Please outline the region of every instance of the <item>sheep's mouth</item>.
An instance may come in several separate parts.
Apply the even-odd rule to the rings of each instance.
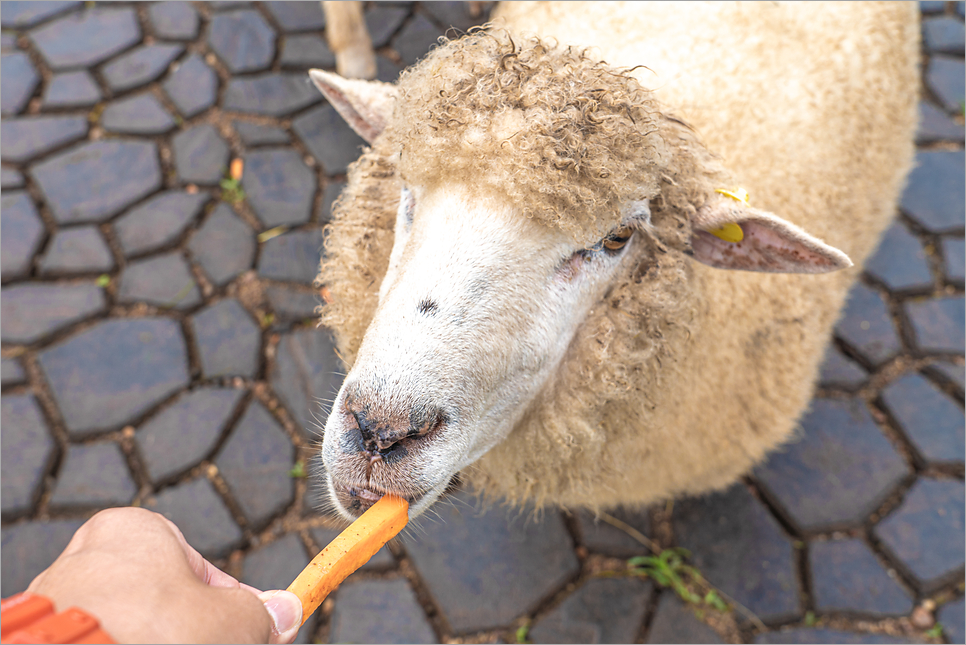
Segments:
[[[385,490],[369,485],[342,484],[332,481],[332,491],[339,506],[353,516],[359,516],[385,495],[390,493],[407,500],[411,506],[416,505],[427,493],[423,492],[414,494],[402,492],[397,490]]]

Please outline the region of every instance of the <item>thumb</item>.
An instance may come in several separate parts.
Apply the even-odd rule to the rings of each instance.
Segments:
[[[303,612],[301,600],[294,594],[288,591],[276,590],[261,592],[258,597],[263,603],[273,621],[272,632],[270,643],[288,644],[293,642],[302,624],[302,618]]]

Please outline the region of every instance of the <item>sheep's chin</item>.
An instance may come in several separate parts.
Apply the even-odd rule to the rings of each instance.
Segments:
[[[415,495],[400,495],[410,501],[409,518],[412,519],[421,514],[435,503],[445,492],[452,481],[453,475],[446,478],[438,485],[422,493]],[[355,511],[348,509],[341,503],[331,474],[326,473],[327,490],[333,507],[341,517],[351,522],[357,519],[366,509]],[[364,497],[378,497],[373,491],[365,490]]]

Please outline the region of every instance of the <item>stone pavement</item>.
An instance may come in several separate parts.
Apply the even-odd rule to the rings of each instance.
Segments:
[[[341,367],[327,334],[312,323],[319,296],[312,283],[320,251],[321,229],[361,143],[307,81],[305,70],[335,64],[322,32],[324,18],[316,2],[103,3],[6,1],[0,7],[2,38],[0,153],[2,165],[2,596],[18,592],[60,552],[74,530],[97,509],[135,503],[162,512],[179,524],[193,545],[241,580],[263,588],[286,586],[339,526],[318,512],[318,494],[306,477],[324,406],[341,383]],[[627,575],[626,559],[649,551],[628,532],[588,516],[478,508],[468,492],[456,492],[345,583],[300,634],[300,640],[328,642],[964,642],[964,300],[963,3],[923,2],[923,97],[918,160],[896,220],[849,300],[824,366],[819,390],[796,441],[726,492],[639,512],[615,512],[618,521],[662,545],[690,549],[690,561],[731,604],[727,612],[683,601],[651,580]],[[465,2],[374,4],[367,13],[384,81],[425,53],[447,26],[471,27]],[[226,180],[229,162],[244,159],[242,182]]]

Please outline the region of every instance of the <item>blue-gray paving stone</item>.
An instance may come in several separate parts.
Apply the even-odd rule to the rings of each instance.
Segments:
[[[78,1],[57,1],[53,0],[44,2],[28,1],[13,1],[9,0],[0,5],[0,25],[5,28],[26,29],[82,4]]]
[[[598,518],[590,511],[583,510],[576,513],[582,545],[592,551],[623,558],[639,555],[643,555],[649,552],[646,546],[623,531]],[[622,508],[608,510],[610,515],[630,526],[646,536],[650,533],[650,523],[648,514],[646,510],[634,510]]]
[[[297,534],[290,533],[264,546],[250,551],[243,560],[240,581],[261,590],[284,589],[299,575],[310,560]],[[311,617],[302,627],[293,642],[298,643],[309,643],[316,623]]]
[[[966,170],[963,151],[918,151],[916,159],[916,166],[910,174],[907,186],[901,198],[900,207],[911,217],[931,232],[936,233],[953,232],[964,229],[964,203],[966,195],[962,178]]]
[[[822,628],[794,628],[760,634],[755,638],[754,643],[759,644],[797,644],[802,643],[850,645],[856,644],[883,645],[915,642],[904,638],[883,634],[848,632]]]
[[[217,206],[190,240],[188,247],[194,259],[201,267],[211,282],[217,286],[222,286],[253,265],[257,245],[254,232],[249,225],[239,218],[227,204],[222,203]]]
[[[127,49],[140,41],[142,36],[134,8],[113,8],[95,7],[88,10],[75,13],[56,20],[30,33],[30,38],[49,66],[55,70],[88,67],[97,64]]]
[[[176,402],[153,417],[136,432],[135,440],[149,477],[154,483],[160,483],[179,476],[208,457],[216,445],[243,394],[243,390],[209,387],[202,387],[184,394]]]
[[[403,68],[384,56],[377,55],[376,60],[377,70],[376,79],[384,82],[391,83],[397,80]]]
[[[20,384],[26,381],[26,376],[24,371],[19,362],[12,358],[3,358],[0,362],[0,383],[4,386]]]
[[[17,37],[15,33],[9,32],[0,32],[0,51],[6,52],[15,50],[18,48],[17,43]]]
[[[294,478],[289,474],[295,462],[295,450],[291,441],[278,423],[260,403],[253,400],[235,427],[215,461],[234,498],[251,526],[256,529],[263,526],[276,515],[283,511],[294,499]]]
[[[101,116],[100,122],[106,131],[123,134],[157,135],[167,133],[176,126],[175,120],[152,94],[147,93],[114,102],[107,106]]]
[[[33,521],[11,526],[5,526],[0,533],[0,554],[2,554],[2,579],[0,593],[5,598],[25,590],[33,579],[52,564],[66,547],[75,532],[85,522],[81,520],[54,520],[52,521]]]
[[[275,280],[302,283],[311,286],[317,273],[322,254],[322,231],[320,227],[313,227],[307,230],[292,231],[272,238],[263,243],[257,269],[258,273],[261,277]]]
[[[94,226],[81,226],[60,229],[52,237],[38,263],[38,272],[42,275],[61,275],[85,273],[101,273],[111,271],[116,265],[110,250],[99,230]]]
[[[5,162],[23,163],[47,152],[85,137],[88,130],[88,122],[85,117],[61,116],[40,116],[5,120],[0,123],[0,154]]]
[[[915,346],[924,352],[931,352],[963,354],[966,344],[964,340],[964,329],[966,329],[966,315],[964,315],[964,298],[959,296],[916,301],[909,301],[903,304],[905,311],[911,325]]]
[[[852,348],[873,365],[880,365],[894,356],[903,348],[887,305],[879,294],[861,283],[856,283],[850,291],[845,310],[835,328],[836,335],[849,344]]]
[[[53,438],[47,429],[40,409],[34,397],[29,395],[7,395],[0,397],[0,418],[3,430],[0,435],[0,505],[4,516],[28,512],[38,498],[45,473],[56,448]]]
[[[564,600],[557,608],[534,624],[527,637],[535,643],[630,643],[634,642],[643,619],[652,590],[652,585],[637,578],[595,578],[589,580]]]
[[[846,356],[831,343],[827,349],[825,357],[820,369],[820,375],[819,380],[822,385],[828,387],[837,387],[854,390],[867,380],[868,374],[857,364]]]
[[[218,1],[214,1],[208,2],[208,6],[215,12],[225,11],[233,9],[249,7],[252,3],[247,0],[222,0]]]
[[[405,578],[397,578],[389,580],[370,580],[344,583],[338,590],[330,628],[330,641],[338,643],[435,643],[439,642],[430,625],[421,606]]]
[[[365,21],[374,48],[379,48],[388,44],[391,37],[399,28],[409,14],[407,7],[377,4],[365,13]]]
[[[486,13],[474,18],[470,13],[470,8],[465,2],[453,1],[441,1],[424,4],[422,8],[431,16],[433,20],[447,30],[454,28],[459,31],[464,32],[472,27],[486,22],[487,18]]]
[[[199,24],[199,16],[190,3],[182,1],[166,1],[152,4],[148,10],[148,17],[155,34],[161,38],[173,40],[194,40],[198,34]]]
[[[939,13],[940,14],[944,12],[946,3],[942,0],[920,0],[919,5],[921,14],[926,15]]]
[[[395,567],[396,561],[388,547],[384,546],[359,569],[362,571],[381,571]],[[309,530],[311,537],[320,551],[335,539],[341,532],[341,530],[324,527],[314,527]]]
[[[297,225],[309,222],[317,184],[315,173],[307,166],[299,153],[291,148],[261,150],[248,153],[245,158],[245,170],[242,185],[250,205],[261,222],[268,228],[281,225]]]
[[[964,282],[964,269],[966,269],[966,241],[962,238],[948,238],[942,238],[941,243],[943,259],[943,268],[946,279],[950,282],[957,283],[962,286]]]
[[[962,463],[966,447],[964,436],[964,427],[966,423],[962,408],[947,395],[939,390],[918,374],[907,374],[883,390],[882,399],[886,407],[919,454],[929,463]]]
[[[334,54],[322,38],[316,35],[298,35],[285,37],[279,61],[283,69],[335,68],[336,63]]]
[[[949,112],[954,114],[961,110],[966,86],[966,68],[962,59],[943,55],[934,55],[930,57],[925,76],[926,84],[936,96],[944,108]]]
[[[328,223],[332,218],[332,206],[345,187],[346,182],[328,180],[325,188],[320,205],[320,214],[319,221],[323,224]]]
[[[202,309],[192,317],[191,325],[199,353],[203,376],[209,378],[232,376],[255,377],[259,367],[259,358],[261,346],[261,337],[260,328],[236,299],[227,299]]]
[[[514,618],[532,611],[543,600],[577,574],[579,567],[570,538],[558,513],[548,512],[536,520],[528,508],[512,510],[499,505],[485,512],[477,511],[469,493],[458,492],[454,503],[437,505],[440,527],[426,534],[405,537],[406,549],[412,563],[455,632],[460,633],[496,628],[510,624]]]
[[[142,46],[115,59],[103,67],[101,74],[110,88],[115,92],[123,92],[149,83],[160,77],[167,69],[170,64],[184,51],[184,47],[179,44],[162,43]]]
[[[677,595],[669,590],[662,594],[655,614],[651,622],[646,643],[724,643],[720,636],[706,624],[697,618],[693,610],[684,604]]]
[[[797,615],[800,610],[799,584],[791,541],[763,505],[740,483],[725,491],[683,501],[675,506],[672,521],[680,545],[691,552],[690,563],[698,569],[707,580],[765,621],[786,619]]]
[[[336,354],[330,333],[324,329],[305,329],[283,335],[277,348],[275,364],[270,376],[271,385],[306,438],[320,438],[320,425],[329,412],[318,402],[333,400],[342,383],[345,368]]]
[[[51,506],[55,508],[120,506],[128,504],[134,497],[138,489],[132,478],[119,445],[113,442],[69,446],[59,472],[50,501]]]
[[[333,106],[327,104],[317,108],[294,120],[291,129],[307,148],[314,158],[321,163],[326,174],[331,175],[344,174],[349,164],[358,159],[366,142],[350,128]]]
[[[217,75],[204,61],[198,53],[192,53],[183,61],[176,65],[168,79],[163,82],[162,87],[182,115],[186,118],[190,118],[202,112],[215,104],[217,97],[218,80]]]
[[[3,214],[0,218],[0,271],[5,279],[29,273],[32,259],[44,237],[45,229],[34,204],[26,192],[16,191],[14,192],[4,192],[0,198],[0,210]]]
[[[921,25],[924,42],[928,51],[934,53],[942,53],[963,55],[966,42],[966,30],[962,21],[949,17],[943,17],[924,20]]]
[[[40,77],[34,68],[26,53],[16,52],[0,56],[0,113],[4,116],[15,114],[23,110],[40,81]]]
[[[24,187],[24,182],[23,175],[18,171],[14,169],[2,168],[0,171],[0,189],[5,190]]]
[[[906,615],[913,609],[914,598],[894,580],[880,564],[871,550],[865,543],[857,539],[843,539],[811,543],[809,550],[809,565],[811,573],[813,596],[816,611],[825,613],[834,612],[856,613],[877,617]]]
[[[261,3],[272,15],[284,32],[288,33],[292,32],[313,31],[321,30],[325,25],[325,17],[320,4],[295,1],[269,1]]]
[[[876,425],[862,400],[814,399],[810,410],[801,420],[802,438],[773,453],[765,463],[756,469],[758,481],[784,509],[795,525],[806,531],[828,529],[860,522],[879,505],[908,473],[908,467]]]
[[[247,146],[254,146],[278,144],[286,144],[290,142],[290,138],[287,132],[278,127],[257,124],[240,121],[235,121],[234,127],[242,142]]]
[[[173,190],[165,192],[130,210],[114,222],[115,233],[122,250],[127,257],[153,251],[174,243],[196,218],[209,198],[207,194],[202,192],[191,194],[182,191]]]
[[[42,192],[55,220],[60,224],[102,222],[161,187],[162,179],[156,144],[150,142],[118,140],[85,143],[33,166],[30,173]]]
[[[7,286],[0,293],[0,307],[2,311],[2,322],[0,326],[0,336],[4,343],[29,344],[40,340],[51,333],[65,328],[76,322],[93,316],[106,310],[107,303],[103,290],[92,282],[67,284],[47,283],[31,283]]]
[[[230,152],[228,144],[220,137],[217,128],[210,124],[202,124],[178,133],[171,141],[179,180],[199,184],[218,184],[227,170]]]
[[[919,123],[916,135],[916,145],[923,145],[940,141],[952,141],[962,143],[964,139],[964,127],[951,119],[943,112],[931,104],[921,100],[919,107]]]
[[[884,235],[876,251],[866,265],[866,272],[886,286],[891,291],[930,290],[932,286],[932,275],[928,265],[924,248],[920,240],[910,233],[901,222],[896,222]]]
[[[415,14],[396,36],[393,40],[393,47],[399,54],[403,62],[408,66],[412,65],[425,56],[430,50],[438,44],[438,38],[443,35],[443,30],[435,26],[424,16],[420,14]]]
[[[77,71],[55,74],[47,86],[43,96],[43,108],[68,108],[89,107],[101,100],[102,96],[100,89],[89,72],[85,70],[77,70]]]
[[[267,285],[265,290],[267,298],[274,314],[277,323],[298,322],[315,319],[315,309],[322,304],[321,297],[315,292],[306,292],[282,285]]]
[[[213,16],[209,27],[208,44],[233,74],[260,71],[269,67],[274,56],[276,35],[260,13],[254,10],[245,9],[241,10],[219,13]]]
[[[940,607],[937,613],[937,620],[943,627],[943,631],[949,643],[958,643],[966,641],[966,626],[964,626],[964,613],[966,613],[966,608],[964,608],[964,600],[961,596],[959,599],[947,603]]]
[[[956,14],[962,18],[966,17],[966,2],[960,1],[956,3],[955,8]]]
[[[872,529],[873,533],[887,551],[903,565],[926,593],[951,580],[962,579],[964,562],[963,544],[964,540],[964,483],[957,480],[940,480],[921,477],[908,492],[899,507]]]
[[[232,517],[230,512],[209,481],[203,478],[198,479],[169,488],[160,493],[147,508],[163,515],[176,524],[182,532],[188,543],[206,557],[215,558],[224,556],[243,543],[243,533]]]
[[[225,91],[223,105],[225,110],[279,117],[285,117],[321,101],[323,97],[303,73],[268,73],[244,78],[232,78]]]
[[[70,435],[80,435],[121,427],[189,383],[186,346],[178,322],[165,318],[109,319],[39,353],[38,360]]]
[[[185,309],[194,307],[202,301],[199,288],[186,262],[179,251],[147,258],[129,263],[120,276],[116,299],[121,303],[130,303],[141,302],[165,308]]]
[[[927,370],[933,378],[938,378],[942,382],[952,383],[960,390],[964,390],[964,381],[966,381],[966,370],[963,365],[957,365],[947,362],[938,362],[928,367]]]

